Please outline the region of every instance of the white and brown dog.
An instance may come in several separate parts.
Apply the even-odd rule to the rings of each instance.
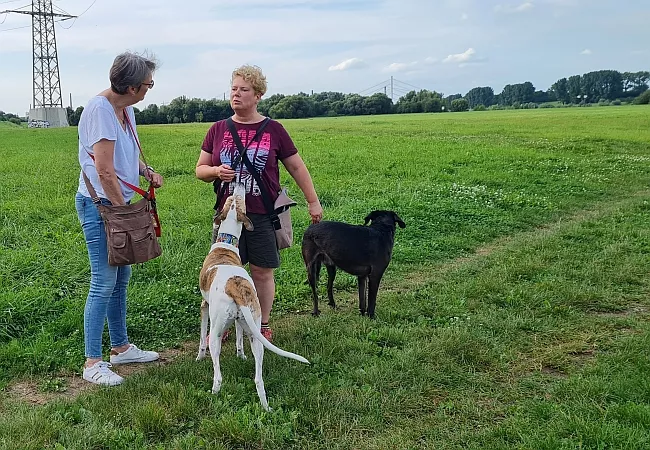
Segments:
[[[269,411],[262,375],[262,368],[264,347],[278,355],[294,359],[309,364],[307,360],[299,355],[282,350],[270,343],[260,332],[261,320],[261,310],[253,281],[241,263],[238,246],[243,224],[248,231],[252,230],[253,226],[246,214],[244,185],[237,183],[233,193],[226,201],[220,215],[215,219],[214,227],[218,227],[218,236],[204,261],[199,280],[203,300],[201,306],[201,325],[200,344],[197,361],[206,358],[208,319],[210,323],[210,335],[209,347],[214,369],[212,393],[219,393],[222,381],[219,363],[222,335],[235,321],[236,327],[236,346],[237,356],[246,359],[243,348],[243,332],[249,336],[251,348],[255,361],[255,385],[263,408]]]

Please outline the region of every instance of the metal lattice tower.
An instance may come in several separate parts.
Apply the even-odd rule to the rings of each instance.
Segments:
[[[62,99],[54,23],[51,0],[34,0],[32,4],[33,63],[33,107],[62,107]]]
[[[52,0],[32,0],[32,11],[10,10],[2,12],[9,12],[32,15],[33,55],[33,108],[63,108],[55,32],[54,18],[58,17],[65,20],[77,17],[66,14],[53,13]]]

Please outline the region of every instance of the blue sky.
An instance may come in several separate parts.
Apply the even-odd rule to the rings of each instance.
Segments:
[[[187,2],[160,0],[55,0],[54,6],[80,18],[55,25],[64,103],[67,107],[71,93],[73,106],[85,105],[88,99],[108,86],[108,71],[114,56],[125,50],[153,52],[162,64],[154,77],[156,85],[139,107],[152,103],[163,104],[180,95],[203,98],[222,98],[229,88],[230,72],[243,63],[258,64],[268,77],[269,94],[328,91],[373,93],[371,88],[394,76],[395,99],[410,86],[449,94],[464,93],[477,86],[492,86],[497,94],[508,84],[531,81],[537,89],[548,89],[558,78],[603,69],[626,71],[650,70],[650,1],[646,0],[313,0],[194,0]],[[24,114],[30,106],[32,95],[32,77],[30,16],[0,13],[0,110]],[[24,7],[28,0],[0,0],[0,10]]]

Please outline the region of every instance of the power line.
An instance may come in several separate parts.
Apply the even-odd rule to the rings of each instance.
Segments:
[[[1,32],[11,31],[24,28],[29,28],[32,26],[30,25],[25,25],[27,26],[23,26],[12,28],[1,30],[0,31]]]
[[[424,90],[421,88],[408,83],[395,79],[394,80],[395,82],[403,84],[409,86],[418,90]]]
[[[368,88],[362,90],[357,93],[361,95],[364,92],[372,90],[376,90],[379,86],[379,88],[383,88],[386,84],[390,82],[390,80],[386,80],[379,83]]]
[[[93,1],[89,7],[76,17],[80,17],[82,16],[95,4],[97,0],[93,0]]]
[[[78,16],[74,17],[73,21],[69,27],[65,27],[61,25],[58,27],[68,30],[74,26],[78,18],[85,14],[96,2],[98,0],[94,0],[90,5],[89,7],[80,14]],[[60,22],[64,20],[69,20],[69,18],[67,19],[62,19],[56,22]],[[64,11],[67,15],[68,13]]]

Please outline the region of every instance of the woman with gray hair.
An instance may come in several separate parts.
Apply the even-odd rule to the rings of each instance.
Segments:
[[[131,275],[131,266],[112,266],[108,263],[107,240],[103,221],[87,187],[84,174],[94,189],[102,204],[123,205],[131,201],[135,193],[124,181],[138,187],[140,175],[156,187],[162,186],[162,176],[140,161],[133,105],[143,100],[148,91],[154,86],[153,75],[157,65],[153,59],[126,51],[116,57],[109,73],[110,87],[91,99],[81,115],[78,127],[79,143],[78,155],[81,169],[75,203],[88,251],[91,273],[90,289],[86,301],[84,315],[85,363],[82,377],[92,383],[110,386],[122,384],[123,378],[111,370],[112,364],[155,361],[160,356],[154,351],[144,351],[129,342],[126,324],[126,313],[127,285]],[[102,334],[107,320],[111,344],[110,363],[102,360]]]

